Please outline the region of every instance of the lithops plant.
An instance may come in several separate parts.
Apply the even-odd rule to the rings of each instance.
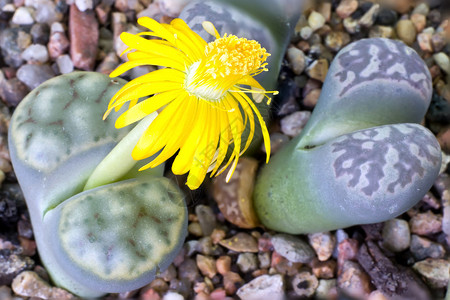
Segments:
[[[108,292],[122,292],[140,287],[151,281],[155,274],[169,265],[182,246],[187,230],[187,214],[183,195],[175,185],[162,176],[162,168],[147,172],[137,172],[138,165],[130,170],[121,170],[121,166],[128,164],[126,154],[117,159],[117,144],[127,142],[123,136],[131,131],[129,127],[119,130],[114,127],[115,117],[103,121],[102,117],[110,99],[126,82],[119,79],[111,79],[105,75],[89,72],[76,72],[51,79],[32,91],[18,106],[11,120],[9,138],[11,156],[15,171],[27,202],[40,257],[55,283],[82,297],[96,297]],[[100,180],[88,180],[92,173],[99,174],[95,177]],[[110,165],[114,158],[119,161],[114,165]]]
[[[295,234],[325,231],[354,225],[381,222],[397,216],[412,207],[422,198],[432,185],[439,172],[441,157],[440,147],[433,134],[417,123],[422,120],[430,103],[432,90],[431,78],[426,66],[416,52],[401,42],[386,39],[376,38],[362,40],[352,43],[340,51],[330,67],[317,105],[305,129],[285,147],[276,154],[262,171],[257,179],[254,195],[255,208],[263,224],[272,229]]]

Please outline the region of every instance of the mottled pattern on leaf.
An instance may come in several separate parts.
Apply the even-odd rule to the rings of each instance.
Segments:
[[[336,72],[334,76],[338,77],[343,86],[339,96],[343,96],[347,92],[354,87],[360,84],[378,79],[391,80],[393,84],[400,82],[408,83],[413,88],[417,90],[427,99],[431,89],[431,78],[428,70],[425,64],[416,52],[401,42],[385,39],[372,39],[368,40],[362,40],[353,44],[351,48],[339,55],[337,59],[340,65],[339,72]]]
[[[385,170],[398,171],[395,180],[389,182],[386,190],[393,194],[397,186],[404,188],[413,181],[414,176],[424,177],[425,173],[424,164],[436,165],[440,163],[438,146],[432,135],[418,125],[408,124],[400,124],[369,129],[340,137],[331,145],[333,153],[339,153],[333,164],[336,178],[348,176],[348,187],[356,188],[369,197],[380,189],[382,179],[386,178]]]

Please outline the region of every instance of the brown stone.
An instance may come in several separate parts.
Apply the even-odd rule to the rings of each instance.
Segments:
[[[69,23],[69,33],[71,42],[70,47],[70,52],[73,63],[76,68],[84,70],[92,70],[94,69],[98,47],[98,42],[99,34],[98,23],[96,19],[94,11],[88,10],[81,12],[73,3],[70,8]]]
[[[258,244],[255,238],[250,235],[246,233],[240,232],[231,238],[221,241],[219,244],[228,249],[237,252],[254,252],[254,253],[258,252]]]
[[[409,222],[411,232],[420,235],[426,235],[438,233],[442,231],[442,215],[433,213],[430,211],[426,211],[428,212],[418,214],[412,217]]]
[[[422,32],[426,25],[426,16],[422,14],[416,13],[415,13],[411,15],[410,19],[414,25],[416,29],[417,32]]]
[[[450,126],[446,126],[448,127],[444,127],[439,133],[438,132],[437,139],[443,151],[447,153],[450,153]]]
[[[106,23],[108,20],[109,14],[111,10],[111,6],[103,2],[102,2],[94,8],[97,16],[98,21],[99,19],[100,24],[106,24]]]
[[[325,80],[326,75],[328,71],[329,64],[327,60],[325,59],[319,59],[315,61],[306,69],[306,72],[310,77],[311,78],[324,82]]]
[[[417,40],[419,45],[421,49],[422,50],[426,52],[433,52],[432,43],[431,44],[432,35],[428,33],[421,33],[417,35]]]
[[[339,4],[337,8],[336,7],[336,12],[340,18],[344,19],[348,17],[354,12],[355,12],[358,7],[358,1],[356,0],[341,0]]]
[[[254,182],[258,166],[258,162],[254,159],[248,158],[241,158],[234,173],[227,184],[226,179],[228,170],[226,170],[220,175],[215,178],[213,182],[213,194],[220,210],[226,219],[230,222],[242,228],[253,228],[259,225],[259,221],[255,211],[254,210],[252,198]]]
[[[397,22],[396,29],[397,34],[400,39],[404,42],[409,45],[412,45],[416,39],[416,33],[417,35],[416,29],[414,25],[411,20],[401,20]]]
[[[213,278],[217,272],[215,260],[211,257],[198,254],[196,258],[198,268],[203,275],[209,277],[209,278]]]
[[[332,260],[322,261],[317,260],[319,259],[314,259],[311,265],[313,274],[318,278],[325,279],[330,279],[334,278],[336,270],[336,265],[337,267],[336,261]]]
[[[368,295],[371,291],[370,284],[370,279],[369,277],[358,263],[351,261],[346,261],[342,267],[342,271],[338,277],[337,282],[338,287],[347,294],[353,297],[360,299],[366,299]]]
[[[244,281],[238,273],[233,272],[229,272],[224,275],[223,279],[223,283],[226,294],[231,296],[235,294],[238,288],[244,284],[245,283]]]
[[[216,261],[216,267],[219,274],[224,275],[230,271],[231,267],[231,257],[227,256],[220,256]]]
[[[315,89],[306,95],[302,101],[303,105],[309,108],[314,108],[317,103],[321,93],[321,89],[319,88],[320,89]]]
[[[341,273],[341,269],[344,263],[349,260],[355,260],[358,252],[358,241],[354,239],[345,239],[338,244],[338,256],[337,260],[338,264],[338,273]]]

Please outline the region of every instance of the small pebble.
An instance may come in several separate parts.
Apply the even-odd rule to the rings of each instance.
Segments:
[[[382,292],[378,290],[374,290],[376,291],[372,291],[368,297],[368,299],[366,300],[388,300],[388,298],[386,298]]]
[[[87,10],[89,10],[93,9],[94,5],[93,0],[74,0],[75,4],[77,7],[79,11],[84,12]]]
[[[188,280],[189,282],[193,282],[199,279],[200,277],[199,270],[198,270],[196,261],[190,258],[187,258],[179,265],[178,270],[178,278],[183,280],[184,279]],[[176,277],[176,273],[174,277]],[[173,279],[175,278],[171,278],[171,280]]]
[[[336,12],[340,18],[344,19],[348,17],[356,11],[358,7],[358,1],[356,0],[342,0],[336,8]]]
[[[280,123],[281,127],[281,130],[285,135],[293,137],[299,135],[304,126],[305,126],[311,115],[312,114],[308,111],[298,111],[281,119]]]
[[[420,14],[412,14],[410,18],[415,27],[417,32],[422,32],[426,25],[426,18],[424,15]]]
[[[324,300],[337,299],[337,292],[336,288],[337,284],[336,283],[336,279],[328,279],[330,280],[321,279],[316,290],[316,294],[315,295],[316,299],[320,300]]]
[[[358,263],[349,260],[344,262],[342,269],[338,276],[337,283],[338,287],[344,292],[350,296],[360,299],[361,298],[365,300],[371,291],[370,284],[370,279],[368,275],[364,271]]]
[[[391,251],[396,252],[400,252],[405,250],[409,247],[411,239],[410,238],[410,231],[409,227],[408,222],[402,219],[392,219],[385,222],[383,228],[382,232],[383,242],[383,246]]]
[[[293,262],[289,260],[274,250],[272,253],[271,260],[271,267],[269,271],[270,274],[276,274],[276,273],[289,276],[293,276],[293,275],[297,274],[302,265],[302,263],[297,262]]]
[[[373,4],[370,9],[360,18],[358,22],[359,24],[360,25],[367,28],[372,26],[373,25],[375,21],[377,16],[380,9],[380,5],[378,4]]]
[[[306,73],[312,78],[320,81],[324,83],[326,75],[327,74],[329,65],[327,60],[325,59],[317,59],[319,60],[315,60],[306,70]]]
[[[15,12],[13,16],[11,21],[13,24],[22,25],[30,25],[34,23],[34,19],[32,13],[32,9],[27,7],[19,7]]]
[[[377,16],[376,23],[380,25],[388,26],[392,26],[396,23],[398,19],[397,12],[391,9],[386,7],[382,7],[379,12]]]
[[[436,52],[442,51],[443,49],[447,44],[447,42],[444,34],[440,33],[437,33],[432,35],[431,43],[434,50]],[[449,27],[450,29],[450,26]]]
[[[241,272],[246,273],[256,270],[258,267],[258,262],[257,257],[255,254],[251,253],[241,253],[240,255],[239,253],[236,263],[239,268]]]
[[[18,78],[13,78],[8,80],[4,80],[0,82],[0,96],[5,100],[8,105],[12,107],[16,107],[20,102],[29,92],[29,88],[22,82]]]
[[[343,25],[347,32],[351,34],[354,34],[360,31],[360,26],[357,20],[356,20],[351,17],[348,17],[343,20]]]
[[[445,251],[444,247],[440,244],[432,241],[426,238],[418,236],[413,234],[411,237],[411,241],[410,250],[414,257],[418,260],[423,260],[427,258],[443,258],[445,255]]]
[[[428,33],[421,33],[417,35],[417,39],[419,46],[420,47],[422,51],[429,52],[433,52],[432,43],[431,44],[432,35]]]
[[[245,282],[239,274],[234,272],[229,272],[223,275],[223,285],[226,292],[226,294],[230,296],[235,294],[238,288],[240,288]]]
[[[412,12],[412,14],[420,14],[426,16],[429,14],[430,10],[430,8],[428,4],[424,2],[418,4],[417,5]]]
[[[67,37],[63,31],[62,32],[58,31],[56,31],[50,35],[50,37],[49,41],[47,45],[49,56],[53,59],[55,59],[67,52],[70,46],[70,43]]]
[[[351,260],[355,260],[359,249],[358,241],[354,239],[348,238],[344,238],[338,245],[337,249],[338,255],[337,259],[338,265],[338,273],[340,273],[343,265],[346,261]],[[336,232],[336,236],[338,241],[340,240],[338,235]]]
[[[226,182],[227,170],[213,180],[213,196],[217,203],[220,210],[226,219],[232,223],[242,228],[253,228],[259,225],[259,220],[253,206],[252,196],[255,177],[259,162],[252,158],[244,158],[239,160],[235,171],[228,182]]]
[[[50,29],[49,25],[41,23],[36,23],[31,27],[30,34],[31,34],[33,43],[38,44],[47,45],[49,38]]]
[[[448,260],[444,259],[440,259],[428,258],[428,259],[415,263],[412,268],[422,276],[431,288],[438,289],[447,287],[449,282],[450,264]]]
[[[203,275],[209,277],[209,278],[213,278],[217,272],[215,260],[211,257],[198,254],[196,258],[198,268]]]
[[[236,294],[243,300],[259,300],[263,299],[280,300],[285,300],[285,295],[283,279],[282,275],[276,274],[278,275],[263,275],[256,278],[239,288]]]
[[[393,27],[377,25],[370,28],[369,34],[369,38],[389,38],[393,37],[394,31]]]
[[[271,256],[269,252],[259,252],[258,255],[259,266],[261,269],[265,269],[270,267],[271,263]]]
[[[442,70],[447,74],[450,74],[450,59],[448,55],[443,52],[440,52],[432,56],[434,60],[441,69]]]
[[[407,19],[405,20],[401,20],[397,22],[396,29],[397,34],[400,39],[404,42],[409,45],[412,45],[416,39],[416,29],[412,21]]]
[[[12,288],[15,294],[26,297],[36,297],[46,299],[57,299],[61,300],[72,299],[76,299],[76,297],[64,290],[56,287],[52,287],[34,272],[30,271],[24,271],[14,278],[12,284]]]
[[[28,47],[23,53],[22,51],[22,58],[25,60],[29,63],[44,63],[48,61],[49,57],[48,52],[46,47],[40,44],[33,44]]]
[[[257,253],[258,251],[258,244],[255,238],[250,235],[246,233],[240,232],[233,237],[222,241],[219,244],[226,248],[236,252],[252,252]]]
[[[292,280],[292,286],[296,295],[301,297],[305,297],[307,298],[313,296],[317,288],[319,283],[317,278],[312,274],[308,272],[299,272]]]
[[[202,205],[198,205],[195,207],[195,211],[198,218],[199,224],[201,228],[203,235],[207,236],[211,235],[212,232],[216,226],[216,218],[210,206]]]
[[[334,278],[337,265],[335,261],[333,260],[321,261],[314,259],[311,265],[311,266],[313,274],[318,278],[325,279],[330,279]]]
[[[65,54],[66,55],[62,55],[57,58],[56,61],[58,68],[61,74],[64,74],[72,72],[74,69],[74,67],[71,59],[69,55]]]
[[[320,261],[324,261],[328,260],[331,256],[336,245],[336,239],[334,235],[329,232],[325,232],[321,233],[308,234],[309,243],[315,251]]]
[[[184,300],[185,298],[181,294],[174,292],[170,291],[164,295],[162,299],[163,300]]]
[[[302,101],[303,105],[304,105],[309,108],[314,108],[315,106],[316,105],[321,93],[321,89],[319,87],[318,89],[314,89],[309,92],[303,99]]]
[[[311,27],[307,26],[303,27],[300,31],[300,37],[305,40],[307,40],[311,37],[313,33],[313,29]]]
[[[299,49],[295,47],[289,47],[286,54],[291,67],[295,74],[300,75],[304,70],[306,66],[306,59],[305,55],[302,50]]]
[[[219,274],[224,275],[230,271],[231,267],[231,257],[227,256],[220,256],[216,261],[216,268]]]
[[[291,262],[295,262],[306,263],[310,262],[315,256],[314,250],[304,241],[299,238],[298,237],[286,234],[277,234],[272,237],[272,243],[275,250],[277,252]]]
[[[55,75],[53,71],[49,65],[37,65],[25,64],[18,69],[17,74],[17,78],[21,81],[31,90],[35,88],[45,81],[51,78]]]
[[[338,51],[350,42],[350,37],[348,33],[341,31],[334,31],[332,32],[326,36],[325,41],[325,45],[330,49],[336,52]]]
[[[321,14],[315,11],[312,11],[309,16],[308,19],[308,23],[312,30],[315,31],[323,27],[324,25],[326,20],[325,19]]]
[[[432,213],[431,211],[426,211],[428,212],[418,214],[412,217],[409,222],[411,232],[420,235],[426,235],[438,233],[442,231],[442,215]]]

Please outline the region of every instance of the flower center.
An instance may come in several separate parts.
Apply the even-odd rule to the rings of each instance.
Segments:
[[[263,71],[266,64],[265,61],[269,55],[263,47],[256,41],[225,34],[223,37],[219,38],[214,41],[207,44],[204,57],[200,60],[188,67],[185,82],[185,89],[190,93],[198,97],[211,101],[216,101],[221,99],[227,92],[231,88],[239,82],[242,77],[249,75],[253,76]]]

